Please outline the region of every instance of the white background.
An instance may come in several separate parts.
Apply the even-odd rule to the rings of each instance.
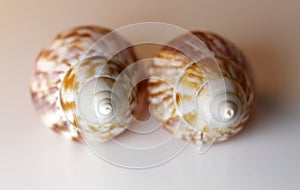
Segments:
[[[276,1],[256,0],[240,1],[236,0],[220,1],[140,1],[136,0],[126,1],[68,1],[64,0],[34,1],[0,0],[0,7],[0,121],[0,189],[169,189],[298,189],[300,184],[300,118],[299,84],[300,74],[300,7],[299,1]],[[113,166],[98,158],[85,146],[67,141],[44,127],[32,107],[29,92],[29,80],[35,59],[42,47],[58,32],[77,25],[96,24],[112,28],[143,21],[154,21],[172,23],[187,29],[210,30],[227,37],[241,47],[251,62],[256,75],[257,93],[257,104],[253,122],[238,135],[227,142],[215,145],[205,154],[197,156],[197,145],[191,145],[173,160],[159,167],[145,170],[130,170]]]

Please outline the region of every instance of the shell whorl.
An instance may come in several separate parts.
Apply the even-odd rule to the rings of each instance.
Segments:
[[[123,126],[118,125],[111,115],[116,109],[123,114],[124,123],[129,122],[126,119],[129,110],[119,109],[123,105],[119,102],[118,98],[128,91],[126,83],[130,83],[129,79],[123,83],[123,88],[116,91],[117,95],[112,93],[112,87],[118,74],[129,64],[136,60],[133,50],[129,48],[128,42],[116,34],[112,34],[105,40],[98,40],[110,33],[110,30],[101,27],[93,26],[83,26],[68,30],[57,35],[40,53],[36,61],[34,73],[30,83],[30,87],[33,104],[45,125],[60,134],[75,141],[81,141],[82,139],[79,131],[95,133],[97,138],[104,141],[119,134],[124,130]],[[134,107],[135,92],[133,89],[129,107]],[[112,102],[111,97],[116,97]]]
[[[253,78],[248,64],[242,52],[227,40],[215,34],[206,32],[192,32],[192,36],[202,41],[212,55],[212,58],[205,59],[205,52],[196,46],[190,34],[181,36],[172,41],[161,49],[157,54],[149,70],[151,76],[156,76],[165,75],[159,79],[151,78],[148,85],[149,100],[154,110],[153,112],[156,117],[163,122],[165,128],[179,137],[186,140],[190,140],[195,143],[214,141],[224,141],[241,130],[250,117],[253,100]],[[184,53],[197,54],[199,58],[203,55],[203,59],[195,64],[191,58]],[[209,68],[214,62],[218,66],[219,72],[214,68]],[[173,47],[180,47],[180,51]]]

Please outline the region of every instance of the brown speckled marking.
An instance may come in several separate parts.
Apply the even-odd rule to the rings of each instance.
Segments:
[[[195,111],[191,112],[190,112],[182,116],[186,119],[187,120],[194,126],[197,124],[198,113]]]

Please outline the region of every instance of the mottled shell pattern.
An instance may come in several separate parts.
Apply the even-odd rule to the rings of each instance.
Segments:
[[[113,93],[112,89],[116,79],[120,72],[129,64],[136,60],[135,55],[128,42],[116,34],[112,33],[107,29],[95,26],[81,26],[65,31],[57,35],[40,53],[36,61],[34,73],[30,83],[30,87],[33,104],[45,125],[60,134],[75,141],[82,141],[82,135],[105,141],[121,133],[125,130],[125,126],[130,122],[127,116],[129,109],[135,108],[136,89],[132,89],[132,93],[129,99],[129,104],[123,106],[121,99],[128,96],[131,76],[123,77],[118,88]],[[105,36],[105,40],[100,39]],[[115,118],[117,113],[119,118]]]
[[[175,39],[165,46],[157,53],[153,62],[149,70],[151,76],[159,76],[163,75],[165,80],[154,78],[149,79],[148,90],[150,103],[152,107],[154,115],[160,120],[166,129],[180,138],[197,143],[216,142],[223,141],[236,134],[242,129],[250,117],[254,99],[252,74],[248,64],[242,52],[227,40],[213,33],[197,31],[187,35],[183,35]],[[204,52],[198,51],[191,37],[191,35],[201,40],[205,45],[212,55],[212,59],[203,59],[196,63],[188,56],[184,53],[204,54]],[[210,68],[215,62],[218,67],[219,73],[214,69]],[[181,47],[180,51],[173,47]]]

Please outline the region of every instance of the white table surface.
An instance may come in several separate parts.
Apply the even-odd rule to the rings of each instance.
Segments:
[[[300,47],[300,3],[296,1],[263,1],[259,0],[247,1],[232,0],[228,1],[139,1],[90,1],[83,2],[59,0],[45,1],[30,1],[0,0],[0,83],[1,87],[0,98],[0,189],[133,189],[241,189],[245,190],[262,189],[298,189],[300,184],[300,103],[299,99]],[[32,107],[29,92],[29,80],[33,67],[33,63],[40,49],[58,32],[70,27],[83,24],[96,24],[114,28],[137,22],[154,21],[172,23],[188,29],[210,30],[222,34],[238,44],[245,52],[252,64],[256,74],[257,92],[257,103],[254,120],[238,135],[229,141],[215,145],[205,155],[197,155],[197,145],[190,145],[177,157],[163,165],[149,169],[133,170],[116,167],[100,159],[85,146],[67,141],[44,127]]]

